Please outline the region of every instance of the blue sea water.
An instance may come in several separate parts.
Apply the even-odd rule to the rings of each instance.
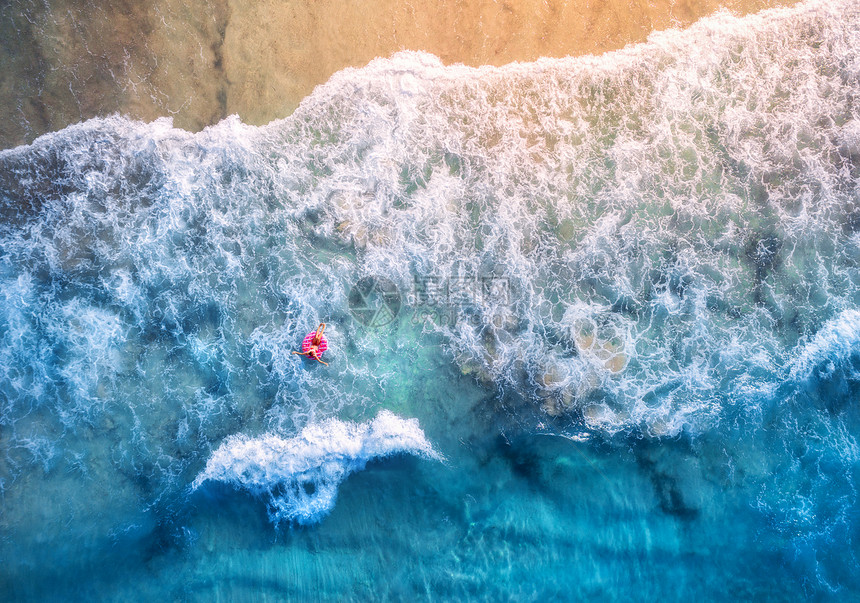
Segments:
[[[284,120],[253,128],[232,117],[195,135],[172,127],[168,119],[146,124],[116,116],[88,121],[0,154],[0,591],[7,600],[661,600],[846,600],[860,596],[858,483],[860,412],[860,4],[851,1],[813,2],[739,19],[725,13],[612,54],[479,69],[443,65],[429,54],[406,52],[338,73]],[[293,356],[305,334],[326,321],[328,367]]]

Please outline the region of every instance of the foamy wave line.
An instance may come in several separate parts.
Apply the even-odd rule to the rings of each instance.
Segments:
[[[425,436],[416,419],[403,419],[383,409],[373,421],[356,424],[333,419],[308,425],[296,437],[285,439],[272,433],[255,438],[237,434],[226,439],[211,456],[204,469],[193,482],[191,490],[195,490],[208,480],[221,481],[268,498],[271,521],[278,523],[285,521],[306,525],[318,522],[334,508],[339,485],[352,473],[363,470],[369,461],[398,454],[412,454],[426,459],[443,460]]]
[[[830,370],[843,361],[860,348],[860,310],[848,309],[826,323],[802,349],[790,366],[790,378],[798,382],[809,378],[815,368],[830,362]]]

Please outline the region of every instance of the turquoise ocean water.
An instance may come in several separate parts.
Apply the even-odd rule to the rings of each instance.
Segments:
[[[232,117],[195,135],[172,127],[169,119],[146,124],[115,117],[91,120],[0,153],[0,595],[7,600],[387,600],[846,600],[859,597],[860,341],[860,5],[855,1],[814,2],[739,19],[723,14],[609,55],[477,69],[443,65],[432,55],[407,52],[338,73],[284,120],[253,128]],[[290,354],[321,320],[327,322],[328,368]]]

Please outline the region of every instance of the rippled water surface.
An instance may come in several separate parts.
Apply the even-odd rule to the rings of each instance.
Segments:
[[[284,120],[253,128],[233,117],[193,135],[163,119],[147,124],[116,117],[93,119],[0,154],[0,490],[0,584],[12,599],[345,600],[748,599],[850,599],[860,592],[857,574],[860,356],[860,11],[857,2],[812,2],[741,19],[722,14],[603,57],[549,59],[497,68],[444,67],[432,54],[406,52],[338,73]],[[326,321],[328,367],[293,356],[307,332]]]

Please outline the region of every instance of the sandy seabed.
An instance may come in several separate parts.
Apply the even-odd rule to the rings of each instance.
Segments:
[[[11,0],[0,9],[0,149],[28,142],[39,135],[96,116],[118,112],[144,121],[171,115],[177,126],[196,131],[234,113],[251,124],[263,124],[290,114],[307,94],[341,68],[364,65],[374,58],[406,49],[427,51],[440,57],[445,64],[496,65],[547,57],[601,53],[645,40],[651,31],[684,26],[721,8],[744,14],[770,7],[793,4],[795,0],[448,0],[322,0],[316,1],[276,0],[242,3],[232,0]]]

